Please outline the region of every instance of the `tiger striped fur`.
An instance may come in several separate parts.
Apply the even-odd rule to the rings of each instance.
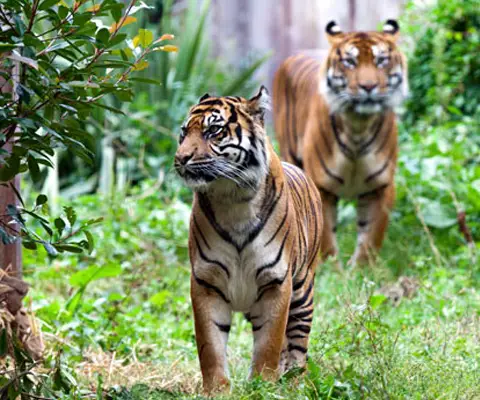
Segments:
[[[312,181],[297,167],[282,162],[274,152],[265,132],[264,115],[268,97],[266,90],[263,86],[257,95],[249,100],[238,97],[213,97],[206,95],[191,109],[182,129],[179,146],[175,158],[175,168],[184,181],[195,193],[190,223],[189,250],[191,265],[191,297],[193,306],[197,347],[205,392],[211,392],[228,385],[226,347],[233,311],[243,312],[251,322],[254,339],[254,348],[251,374],[274,380],[289,367],[305,365],[313,312],[313,292],[314,274],[319,255],[322,229],[321,203],[320,196]]]
[[[323,258],[338,254],[335,231],[337,202],[340,197],[357,200],[357,216],[358,236],[356,250],[348,263],[353,264],[366,262],[380,249],[388,223],[389,212],[393,206],[395,194],[394,177],[398,152],[396,119],[394,108],[400,104],[408,92],[406,59],[396,45],[399,29],[396,21],[388,20],[382,32],[362,32],[342,33],[334,21],[327,24],[327,34],[330,44],[329,52],[323,63],[303,55],[291,56],[281,65],[275,75],[273,95],[275,128],[283,159],[302,168],[315,183],[322,196],[325,231],[321,245]]]

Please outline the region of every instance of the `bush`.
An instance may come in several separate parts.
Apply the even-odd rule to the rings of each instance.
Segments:
[[[474,0],[439,0],[433,4],[420,6],[415,1],[408,4],[405,20],[409,62],[410,98],[406,105],[406,110],[401,128],[402,151],[400,155],[399,192],[399,201],[404,212],[410,212],[416,207],[428,226],[444,231],[454,239],[454,243],[465,242],[469,238],[458,230],[457,221],[465,211],[467,226],[472,230],[473,238],[468,245],[472,247],[480,235],[480,136],[480,60],[478,56],[480,45],[480,16],[478,12],[478,2]]]

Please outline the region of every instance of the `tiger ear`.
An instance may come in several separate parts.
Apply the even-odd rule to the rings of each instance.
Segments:
[[[198,102],[200,103],[205,100],[211,97],[208,93],[205,93],[199,100]]]
[[[400,30],[399,25],[397,21],[392,19],[388,19],[384,24],[383,29],[383,33],[389,36],[395,41],[398,39]]]
[[[260,118],[263,123],[265,112],[270,109],[270,99],[269,92],[263,84],[259,89],[258,93],[248,100],[248,108],[251,115],[255,116]]]
[[[327,38],[331,46],[337,43],[344,38],[344,34],[343,32],[336,22],[332,20],[327,25],[325,30],[326,32]]]

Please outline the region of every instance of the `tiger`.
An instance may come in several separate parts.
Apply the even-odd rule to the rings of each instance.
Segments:
[[[406,57],[397,46],[399,26],[396,20],[387,20],[380,32],[356,32],[344,33],[333,20],[326,25],[326,33],[330,47],[327,56],[322,61],[300,54],[289,57],[279,67],[274,76],[273,101],[274,124],[282,159],[303,169],[308,176],[312,178],[321,193],[323,205],[324,232],[321,249],[323,259],[338,255],[338,248],[336,239],[337,219],[337,205],[339,198],[357,200],[357,242],[355,250],[347,264],[351,266],[372,262],[382,245],[395,197],[394,177],[397,161],[398,148],[396,115],[394,110],[399,106],[408,94],[407,66]]]
[[[196,341],[205,392],[210,393],[229,387],[226,348],[233,312],[242,312],[252,325],[254,343],[250,377],[259,376],[267,380],[275,380],[284,372],[295,366],[301,368],[305,366],[313,313],[314,274],[320,255],[321,236],[323,228],[321,197],[313,182],[297,167],[279,160],[266,133],[265,115],[269,102],[268,92],[263,85],[256,95],[249,99],[235,96],[217,97],[206,94],[190,110],[181,128],[179,143],[174,160],[174,168],[182,180],[193,192],[194,197],[191,215],[188,246],[191,269],[191,298],[193,309]]]

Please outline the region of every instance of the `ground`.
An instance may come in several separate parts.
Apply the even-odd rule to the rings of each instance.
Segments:
[[[315,311],[307,372],[293,371],[276,384],[247,380],[252,342],[251,328],[241,314],[236,316],[230,337],[228,354],[233,387],[229,398],[422,399],[480,399],[480,294],[478,290],[479,263],[469,251],[455,225],[447,229],[431,229],[422,223],[422,215],[415,211],[408,190],[400,184],[396,210],[392,215],[387,239],[377,262],[369,266],[339,272],[331,261],[317,267]],[[85,212],[102,214],[106,217],[97,233],[96,251],[90,257],[72,257],[49,262],[41,255],[27,257],[25,274],[32,286],[32,307],[42,322],[52,366],[61,349],[61,365],[70,386],[70,398],[77,398],[82,391],[103,393],[113,399],[195,398],[200,391],[201,379],[195,347],[189,289],[189,269],[186,251],[187,223],[190,208],[182,200],[181,189],[165,198],[138,187],[127,197],[117,196],[116,200],[104,201],[95,196],[84,197],[76,201],[79,215]],[[346,262],[354,247],[355,225],[352,204],[341,203],[339,235],[342,261]],[[419,285],[410,298],[404,297],[396,307],[379,291],[403,276],[416,280]]]

